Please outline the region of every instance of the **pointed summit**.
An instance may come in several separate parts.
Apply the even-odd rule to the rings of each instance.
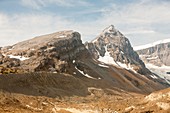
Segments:
[[[116,29],[114,25],[111,25],[107,27],[102,31],[101,36],[107,38],[111,39],[115,37],[120,38],[125,37],[120,31]]]
[[[115,25],[111,25],[107,27],[102,31],[105,32],[114,32],[116,30],[114,26]]]
[[[148,71],[145,67],[144,63],[141,61],[138,55],[133,49],[129,41],[119,30],[115,29],[114,25],[110,25],[110,26],[104,29],[100,35],[95,38],[96,39],[91,42],[91,46],[89,43],[89,47],[87,47],[96,59],[102,62],[111,64],[128,69],[132,70],[133,71],[137,72],[141,74],[146,74]],[[107,61],[109,60],[107,59],[113,59],[111,60]],[[95,46],[92,46],[93,45]]]

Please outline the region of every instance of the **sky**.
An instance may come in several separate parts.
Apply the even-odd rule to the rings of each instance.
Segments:
[[[21,41],[29,39],[34,37],[59,31],[66,30],[72,30],[80,32],[83,42],[92,40],[98,35],[102,32],[102,30],[109,26],[109,25],[113,25],[128,38],[133,46],[141,45],[153,42],[159,40],[170,38],[170,0],[0,0],[0,47],[14,44]]]

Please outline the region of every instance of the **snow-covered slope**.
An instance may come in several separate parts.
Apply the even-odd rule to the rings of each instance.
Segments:
[[[135,47],[134,47],[137,52],[142,60],[144,61],[147,68],[161,77],[166,79],[169,80],[170,80],[170,74],[166,74],[169,72],[170,72],[170,39],[164,39],[166,40],[161,40],[153,43],[141,46]]]
[[[170,84],[170,74],[167,73],[170,72],[170,66],[166,66],[164,65],[160,66],[156,66],[152,64],[148,63],[147,65],[146,63],[146,67],[152,71],[152,72],[156,74],[160,77],[164,79]]]
[[[156,46],[157,45],[166,43],[170,43],[170,38],[168,39],[160,40],[155,42],[144,45],[137,46],[133,47],[135,51],[145,49]]]

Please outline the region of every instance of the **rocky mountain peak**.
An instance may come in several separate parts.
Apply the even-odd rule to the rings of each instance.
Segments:
[[[107,27],[102,31],[105,32],[115,32],[116,30],[114,26],[115,25],[111,25]]]
[[[108,55],[112,61],[112,64],[125,67],[129,69],[129,68],[133,69],[131,68],[136,69],[134,70],[141,73],[145,72],[144,70],[146,69],[144,63],[140,59],[138,55],[133,49],[128,39],[119,31],[112,25],[103,30],[103,32],[92,41],[86,45],[86,46],[95,59],[101,60],[101,58],[103,62],[108,63],[108,58],[106,59],[104,59],[107,53],[107,57]],[[110,60],[109,63],[111,63]],[[144,71],[141,71],[142,70]]]

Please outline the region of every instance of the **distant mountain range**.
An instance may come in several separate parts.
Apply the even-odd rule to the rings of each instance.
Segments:
[[[135,49],[139,55],[140,57],[145,63],[147,67],[147,68],[164,78],[168,78],[166,79],[170,80],[170,74],[169,76],[170,68],[170,39],[164,39],[166,40],[161,40],[153,43],[141,46],[135,47]]]

